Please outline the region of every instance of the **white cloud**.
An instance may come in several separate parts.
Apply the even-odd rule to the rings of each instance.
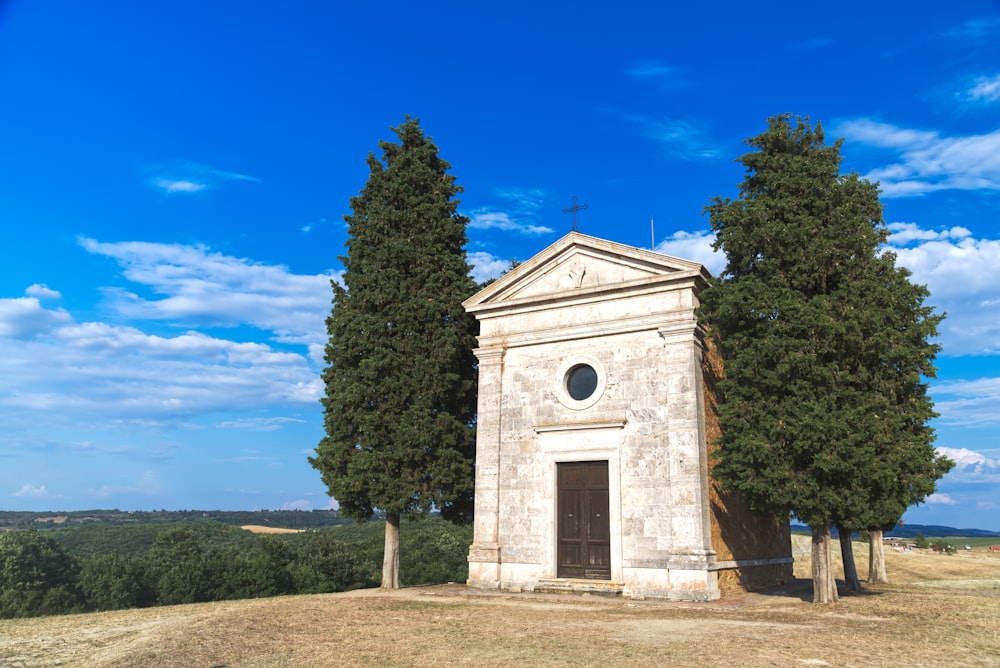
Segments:
[[[26,498],[38,498],[48,496],[48,491],[45,485],[37,486],[33,486],[26,482],[18,491],[12,493],[12,496]]]
[[[5,337],[0,364],[0,433],[19,434],[17,444],[8,439],[5,447],[12,450],[56,447],[47,442],[36,442],[34,425],[46,425],[46,433],[63,432],[65,437],[50,437],[55,444],[88,440],[107,443],[103,435],[199,428],[222,421],[227,428],[251,428],[265,431],[293,424],[291,417],[238,423],[218,416],[246,415],[248,411],[316,408],[323,389],[319,376],[326,337],[324,320],[330,309],[330,275],[297,276],[284,267],[264,265],[209,252],[202,247],[136,243],[105,244],[86,239],[80,242],[87,250],[118,259],[126,278],[151,287],[159,298],[144,299],[119,289],[111,292],[114,320],[132,318],[130,325],[96,321],[78,322],[64,309],[45,309],[35,297],[0,299],[0,337]],[[272,338],[276,344],[251,340],[236,341],[201,331],[215,325],[256,327],[259,339]],[[142,326],[143,319],[188,327],[186,332],[149,332]],[[138,449],[163,451],[167,444],[149,442]],[[48,289],[38,285],[31,291],[41,295]]]
[[[1000,460],[992,459],[987,457],[981,453],[965,448],[938,447],[937,451],[955,462],[955,467],[946,476],[942,482],[969,484],[991,484],[1000,483]]]
[[[537,218],[546,201],[546,194],[540,189],[507,187],[496,189],[496,196],[502,202],[473,210],[469,215],[470,221],[468,227],[473,230],[494,230],[532,236],[551,234],[554,229],[537,223]]]
[[[55,326],[67,323],[72,321],[71,315],[62,309],[45,309],[36,297],[25,297],[9,299],[0,298],[0,337],[20,338],[30,337],[39,332],[47,331]]]
[[[467,253],[467,259],[473,268],[471,274],[474,281],[479,284],[491,279],[497,278],[510,267],[512,261],[498,258],[487,252],[480,251]]]
[[[187,322],[198,325],[232,327],[248,325],[274,333],[275,341],[309,345],[325,343],[325,321],[330,309],[330,280],[339,278],[337,274],[300,275],[291,273],[285,266],[264,264],[211,252],[206,247],[142,242],[103,243],[83,237],[79,243],[89,252],[113,258],[123,267],[125,277],[135,283],[147,286],[163,298],[147,299],[119,288],[105,290],[111,305],[121,315],[130,318]]]
[[[715,233],[711,231],[694,232],[678,231],[657,245],[655,251],[675,257],[700,263],[706,267],[713,275],[717,275],[724,270],[726,263],[725,253],[713,251],[712,246],[715,240]]]
[[[932,230],[922,229],[915,223],[894,222],[887,225],[891,233],[889,245],[902,246],[915,241],[933,241],[953,239],[960,240],[971,236],[972,232],[966,228],[958,226],[943,230]]]
[[[911,270],[915,282],[926,285],[932,294],[928,302],[947,315],[939,329],[944,355],[1000,354],[1000,239],[975,239],[967,229],[961,227],[939,230],[924,229],[913,223],[892,223],[888,226],[893,233],[889,239],[889,247],[897,256],[897,263]]]
[[[883,198],[897,197],[917,196],[940,190],[1000,190],[1000,130],[985,134],[943,138],[938,132],[908,129],[867,119],[857,119],[836,124],[835,131],[850,140],[893,151],[898,161],[873,170],[866,175],[869,179],[880,182]]]
[[[222,182],[231,181],[260,181],[257,178],[239,173],[222,170],[202,164],[185,161],[181,161],[164,165],[156,166],[148,170],[151,175],[148,180],[154,187],[168,194],[185,194],[196,193],[217,186]]]
[[[932,394],[935,400],[935,408],[944,420],[957,425],[983,427],[993,425],[1000,425],[1000,378],[982,378],[974,380],[936,382],[932,387]]]
[[[955,505],[956,501],[949,495],[941,493],[933,493],[926,497],[925,502],[929,504],[944,505]]]
[[[52,300],[59,299],[63,296],[59,292],[51,289],[46,284],[34,284],[25,289],[25,294],[31,297],[35,297],[39,299],[48,299]]]
[[[980,101],[990,103],[1000,101],[1000,73],[989,77],[980,77],[975,80],[975,84],[967,93],[968,98],[973,101]]]
[[[553,233],[553,229],[546,226],[534,224],[525,220],[512,218],[510,213],[480,209],[472,212],[468,228],[478,230],[485,230],[494,229],[534,236]]]
[[[1000,468],[1000,461],[991,459],[979,452],[963,448],[958,448],[938,447],[938,452],[956,463],[956,469],[962,469],[971,467],[980,469],[989,468]]]
[[[206,183],[199,183],[188,180],[178,180],[166,178],[157,178],[153,180],[153,184],[160,189],[170,194],[177,193],[193,193],[201,191],[208,187]]]
[[[230,429],[236,429],[252,431],[276,431],[280,429],[285,425],[295,423],[305,423],[303,419],[282,417],[269,417],[267,418],[248,418],[223,422],[219,424],[219,428]]]

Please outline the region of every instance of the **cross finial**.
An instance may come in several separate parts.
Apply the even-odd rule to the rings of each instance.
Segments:
[[[577,212],[588,208],[587,204],[581,205],[577,203],[578,199],[575,194],[572,198],[573,203],[570,207],[562,209],[562,214],[571,213],[573,217],[572,231],[576,232],[580,231],[577,225]]]

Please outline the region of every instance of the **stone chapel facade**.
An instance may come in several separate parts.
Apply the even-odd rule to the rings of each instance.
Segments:
[[[750,590],[790,581],[792,564],[788,524],[752,516],[738,499],[723,493],[709,476],[712,440],[718,432],[714,383],[722,369],[717,354],[707,348],[695,314],[699,294],[710,274],[699,264],[572,232],[463,303],[479,319],[479,391],[474,538],[469,554],[469,587],[520,591],[564,589],[689,600],[713,600],[728,590]]]

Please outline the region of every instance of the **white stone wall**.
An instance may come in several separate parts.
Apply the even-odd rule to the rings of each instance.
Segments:
[[[572,234],[550,257],[523,266],[466,303],[481,321],[475,536],[470,552],[470,586],[530,590],[542,579],[556,578],[556,463],[567,461],[609,461],[612,577],[629,595],[704,599],[717,598],[710,533],[700,359],[701,349],[695,317],[696,291],[704,275],[699,265],[602,242],[594,247],[603,254],[572,252],[596,240]],[[566,369],[581,360],[597,368],[602,382],[597,400],[575,402],[567,397],[562,384]],[[655,271],[657,258],[664,258],[660,272]]]

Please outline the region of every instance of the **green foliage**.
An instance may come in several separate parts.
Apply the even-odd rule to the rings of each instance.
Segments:
[[[0,532],[0,618],[36,616],[74,612],[83,610],[83,603],[77,587],[79,563],[63,551],[59,544],[33,530],[10,532]]]
[[[299,550],[298,557],[293,573],[296,590],[301,593],[323,593],[343,591],[374,586],[377,582],[372,569],[367,572],[363,565],[361,556],[350,544],[340,540],[330,531],[312,533],[307,543]]]
[[[254,536],[234,526],[207,519],[200,519],[183,522],[142,522],[119,525],[109,524],[87,524],[72,528],[54,529],[48,532],[68,552],[81,557],[110,552],[133,555],[142,555],[149,551],[164,533],[180,529],[194,536],[207,551],[226,545],[237,544],[246,549],[253,548]]]
[[[144,560],[136,556],[114,553],[91,556],[84,561],[81,571],[79,584],[89,609],[100,611],[147,607],[153,605],[156,600],[156,591],[150,577]]]
[[[895,522],[907,506],[924,498],[951,464],[935,455],[928,421],[935,416],[924,379],[933,375],[936,346],[928,342],[941,318],[923,304],[928,292],[908,281],[909,272],[895,266],[895,256],[880,249],[887,236],[876,184],[839,172],[841,140],[826,146],[821,126],[785,115],[770,119],[765,133],[746,141],[755,150],[738,159],[747,169],[738,200],[716,198],[706,209],[728,263],[722,275],[704,294],[700,315],[725,357],[724,402],[720,407],[722,433],[718,463],[713,472],[728,488],[740,491],[757,513],[787,517],[790,512],[814,528],[837,524],[848,529],[874,528]]]
[[[471,519],[474,445],[472,428],[476,402],[475,321],[460,304],[476,290],[464,253],[466,218],[457,213],[456,195],[461,191],[430,138],[425,136],[416,119],[408,119],[394,130],[401,143],[381,142],[382,160],[368,156],[369,179],[359,195],[351,199],[352,214],[344,217],[349,226],[348,255],[340,258],[345,266],[344,287],[333,282],[333,309],[327,325],[324,413],[325,435],[310,461],[346,514],[363,523],[377,508],[396,516],[439,508],[447,518]]]
[[[933,551],[945,553],[949,555],[955,554],[957,550],[952,544],[945,541],[936,541],[931,543],[927,546]]]
[[[469,546],[472,542],[472,527],[468,525],[455,526],[439,521],[413,521],[402,526],[401,549],[400,578],[403,584],[408,585],[437,584],[451,582],[465,582],[468,578],[468,556]]]
[[[136,535],[147,536],[134,525],[111,527],[82,526],[74,529],[42,533],[34,530],[0,532],[0,618],[58,614],[87,610],[101,611],[173,604],[261,597],[289,594],[327,593],[376,586],[380,577],[383,543],[381,522],[346,525],[294,534],[254,535],[213,522],[195,521],[150,525],[158,534],[137,552]],[[470,525],[458,525],[433,517],[402,523],[401,538],[404,549],[400,567],[402,583],[412,585],[467,580],[467,551],[473,537]],[[64,540],[80,552],[60,546],[67,534],[76,532],[90,536],[85,540]]]

